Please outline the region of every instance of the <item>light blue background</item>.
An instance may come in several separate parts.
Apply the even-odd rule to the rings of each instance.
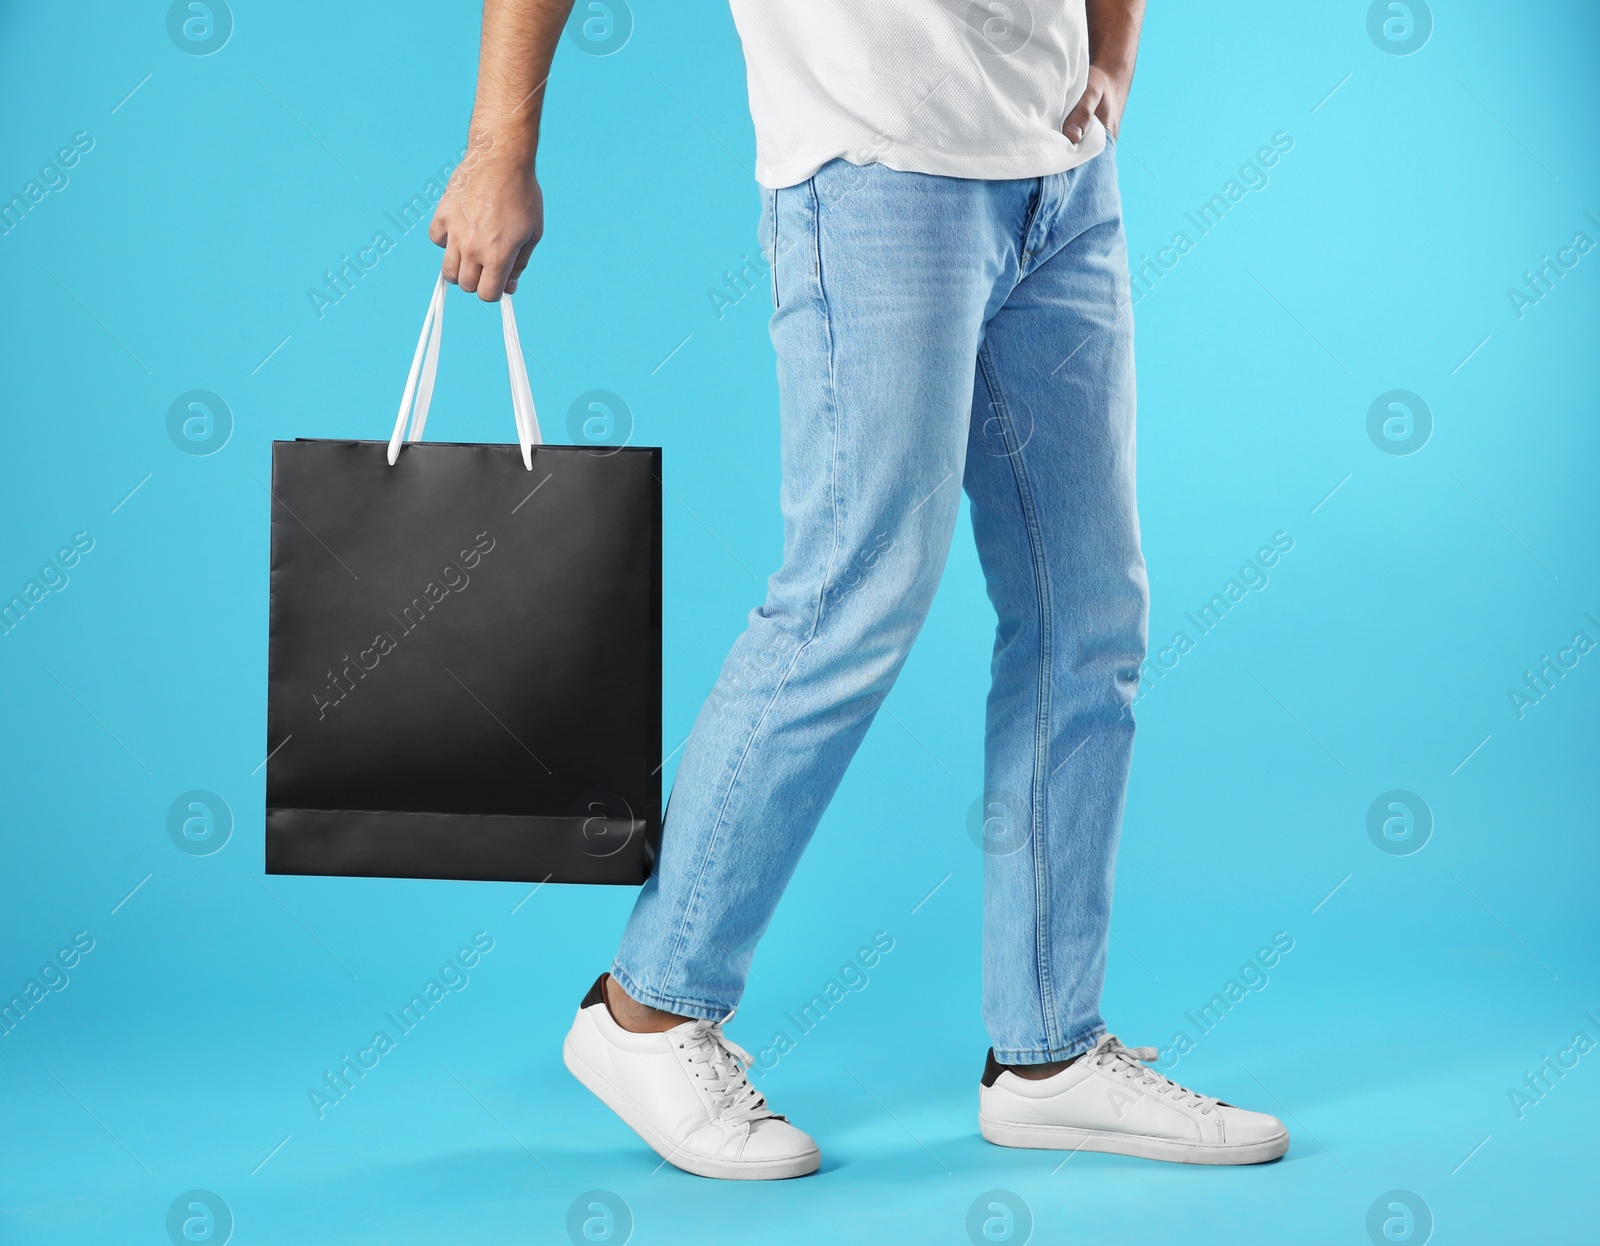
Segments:
[[[1295,549],[1145,697],[1123,843],[1105,1014],[1128,1043],[1166,1043],[1279,930],[1295,948],[1178,1066],[1203,1090],[1284,1115],[1296,1140],[1280,1165],[1216,1171],[1097,1156],[999,1151],[977,1138],[980,856],[965,827],[980,781],[981,711],[992,622],[968,536],[960,535],[931,622],[780,908],[732,1036],[758,1048],[878,930],[896,941],[870,979],[761,1080],[825,1148],[823,1175],[774,1187],[711,1184],[665,1168],[564,1073],[558,1044],[578,998],[611,953],[632,896],[621,890],[262,876],[269,443],[273,438],[387,436],[438,258],[420,229],[402,238],[384,219],[462,148],[476,65],[476,14],[463,5],[238,3],[229,44],[197,58],[168,39],[163,2],[0,6],[0,200],[82,130],[94,148],[0,243],[0,370],[7,451],[0,461],[0,596],[19,591],[76,531],[95,547],[0,645],[5,786],[0,993],[9,999],[78,930],[95,948],[0,1044],[0,1241],[157,1243],[174,1197],[200,1187],[232,1208],[235,1242],[562,1242],[572,1199],[600,1187],[630,1204],[636,1242],[965,1242],[968,1205],[996,1187],[1027,1201],[1039,1242],[1365,1242],[1368,1206],[1394,1188],[1428,1203],[1437,1242],[1596,1241],[1593,1145],[1600,1052],[1589,1054],[1518,1120],[1506,1093],[1579,1030],[1600,1041],[1594,893],[1600,651],[1585,658],[1519,721],[1506,692],[1600,613],[1595,470],[1600,253],[1592,253],[1519,320],[1505,292],[1581,229],[1600,242],[1594,7],[1438,2],[1427,46],[1395,57],[1368,38],[1365,4],[1152,6],[1120,159],[1132,253],[1154,252],[1278,130],[1294,148],[1138,305],[1142,515],[1153,582],[1152,641],[1160,646],[1278,530]],[[707,292],[756,251],[752,144],[737,37],[724,7],[638,0],[631,41],[608,58],[562,43],[540,152],[549,228],[517,299],[536,400],[554,439],[575,396],[596,387],[621,394],[666,463],[666,739],[680,741],[779,551],[775,396],[764,284],[717,319]],[[513,439],[495,314],[455,293],[431,434],[448,439]],[[471,978],[319,1121],[306,1094],[478,930],[496,941]],[[167,836],[167,807],[190,788],[219,792],[236,822],[221,852],[190,857]],[[1365,431],[1372,399],[1396,387],[1423,395],[1435,425],[1420,453],[1383,454]],[[1368,805],[1396,787],[1422,796],[1436,824],[1422,852],[1392,857],[1367,837]],[[168,404],[191,388],[222,395],[236,424],[219,453],[182,454],[166,432]],[[381,229],[396,247],[320,320],[306,290]]]

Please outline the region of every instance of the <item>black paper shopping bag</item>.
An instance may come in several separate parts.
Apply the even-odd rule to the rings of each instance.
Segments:
[[[654,449],[538,445],[538,430],[509,298],[502,305],[519,445],[400,442],[409,411],[412,442],[422,433],[437,363],[445,286],[436,286],[391,442],[300,439],[273,443],[266,840],[268,873],[639,884],[648,876],[660,837],[661,453]]]

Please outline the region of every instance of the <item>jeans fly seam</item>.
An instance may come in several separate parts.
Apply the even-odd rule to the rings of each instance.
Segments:
[[[1045,189],[1045,179],[1041,177],[1037,181],[1025,224],[1021,234],[1019,246],[1019,257],[1017,281],[1013,285],[1019,284],[1026,275],[1026,257],[1032,253],[1029,243],[1034,224],[1038,217],[1042,206]]]
[[[1038,599],[1040,646],[1038,681],[1038,710],[1035,731],[1031,840],[1035,869],[1035,951],[1046,1046],[1054,1049],[1061,1045],[1055,1013],[1054,983],[1050,968],[1049,940],[1051,923],[1048,881],[1048,866],[1044,848],[1044,830],[1048,820],[1048,745],[1052,687],[1053,637],[1050,584],[1033,496],[1020,456],[1022,447],[1016,443],[1006,399],[987,345],[979,350],[979,362],[992,397],[1000,411],[1000,426],[1008,447],[1008,453],[1028,536]]]

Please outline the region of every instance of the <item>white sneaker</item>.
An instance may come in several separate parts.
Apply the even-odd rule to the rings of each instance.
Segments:
[[[768,1109],[765,1098],[749,1083],[745,1070],[753,1063],[748,1053],[722,1036],[721,1022],[691,1020],[660,1033],[635,1033],[622,1028],[612,1016],[602,993],[603,974],[583,1000],[563,1048],[565,1066],[666,1161],[685,1171],[706,1177],[753,1180],[788,1178],[816,1172],[821,1154],[813,1139]]]
[[[1060,1072],[1037,1081],[1020,1077],[996,1063],[991,1049],[980,1092],[980,1132],[991,1143],[1014,1147],[1097,1151],[1185,1163],[1228,1165],[1258,1163],[1280,1158],[1289,1147],[1289,1134],[1282,1122],[1270,1115],[1244,1110],[1183,1088],[1146,1065],[1159,1057],[1155,1047],[1126,1048],[1110,1034]]]

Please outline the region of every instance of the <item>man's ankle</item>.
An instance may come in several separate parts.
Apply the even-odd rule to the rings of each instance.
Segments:
[[[1079,1057],[1073,1057],[1069,1059],[1036,1064],[1014,1064],[1001,1066],[1004,1070],[1028,1080],[1042,1080],[1062,1071],[1075,1062]]]
[[[602,980],[602,995],[612,1019],[623,1029],[635,1033],[656,1033],[663,1032],[692,1019],[649,1006],[634,999],[607,973]]]

